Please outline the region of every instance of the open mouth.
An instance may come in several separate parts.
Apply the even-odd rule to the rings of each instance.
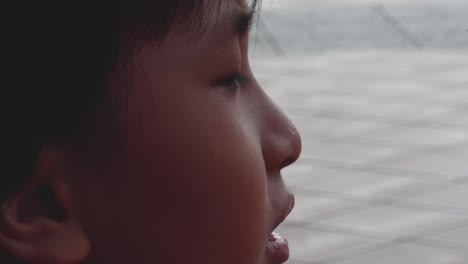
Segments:
[[[289,247],[287,239],[280,235],[279,233],[273,232],[268,239],[266,247],[266,249],[271,259],[276,263],[282,263],[286,262],[289,258]]]
[[[289,252],[289,247],[288,240],[280,234],[274,231],[269,235],[266,245],[266,249],[267,253],[272,261],[276,264],[282,263],[286,262],[289,258],[290,253]],[[282,210],[277,222],[274,228],[275,229],[284,221],[294,208],[294,196],[290,195]]]

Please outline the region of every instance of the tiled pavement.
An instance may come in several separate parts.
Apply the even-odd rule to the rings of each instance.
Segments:
[[[289,115],[301,132],[303,140],[303,153],[301,159],[283,172],[285,180],[296,195],[297,204],[293,213],[280,229],[290,240],[292,255],[290,263],[307,264],[464,264],[468,263],[468,0],[413,1],[395,0],[382,1],[360,0],[263,0],[263,9],[257,32],[252,35],[252,63],[258,79],[267,91]]]

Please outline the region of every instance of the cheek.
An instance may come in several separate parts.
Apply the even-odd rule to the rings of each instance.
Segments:
[[[179,190],[179,196],[174,198],[177,205],[171,209],[177,209],[176,215],[190,216],[190,222],[185,224],[187,228],[194,228],[206,235],[207,243],[214,243],[210,246],[220,253],[226,248],[230,251],[239,251],[238,256],[255,254],[258,238],[263,236],[265,193],[265,173],[261,165],[262,161],[254,143],[241,133],[237,133],[230,127],[222,128],[217,125],[217,129],[202,129],[191,134],[189,138],[178,138],[174,141],[184,143],[175,147],[180,154],[174,157],[165,164],[172,164],[169,169],[173,172],[166,182],[169,189]]]
[[[133,197],[140,206],[134,214],[139,216],[142,229],[137,233],[147,235],[147,240],[153,243],[163,241],[164,252],[172,252],[170,258],[177,252],[178,257],[196,257],[201,260],[205,258],[205,264],[215,260],[236,259],[235,263],[250,263],[261,252],[265,234],[264,226],[265,220],[265,171],[257,164],[262,164],[255,150],[250,148],[247,141],[230,135],[205,136],[201,137],[192,132],[190,137],[168,139],[172,144],[162,154],[159,150],[147,153],[154,159],[150,167],[141,164],[138,175],[137,196]],[[165,226],[163,230],[153,228],[157,226]],[[148,158],[137,155],[142,160]]]
[[[125,236],[133,251],[146,258],[157,255],[158,262],[188,263],[195,258],[204,263],[256,263],[262,253],[266,237],[265,217],[267,210],[266,177],[260,145],[255,134],[250,132],[237,110],[215,100],[198,100],[196,94],[185,99],[179,97],[177,103],[170,108],[153,109],[149,111],[141,111],[130,117],[126,136],[125,157],[120,164],[118,184],[115,189],[115,201],[123,206],[118,210],[125,212],[128,220],[132,227]],[[142,117],[150,117],[154,122],[138,122]]]

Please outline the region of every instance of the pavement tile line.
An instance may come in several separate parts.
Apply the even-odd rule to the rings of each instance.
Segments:
[[[396,146],[402,142],[390,139],[370,138],[357,132],[357,133],[339,137],[327,135],[320,135],[320,141],[323,143],[341,143],[353,142],[353,144],[365,144],[369,146],[377,147],[381,147]],[[433,145],[421,143],[411,143],[411,149],[402,154],[410,155],[426,153],[431,153],[438,152],[451,149],[467,142],[466,140],[461,140],[449,144]],[[378,128],[374,130],[367,131],[367,133],[377,133],[385,131]]]
[[[360,237],[374,239],[380,242],[361,247],[348,251],[342,252],[338,252],[335,255],[315,260],[308,263],[334,263],[364,256],[370,253],[375,253],[379,251],[409,243],[427,245],[436,248],[443,248],[468,251],[468,245],[435,239],[427,238],[427,236],[434,235],[443,232],[448,231],[467,226],[468,224],[468,219],[443,224],[433,228],[406,235],[397,235],[388,233],[380,232],[365,231],[357,229],[339,227],[323,224],[302,223],[302,227],[309,228],[326,232],[338,233]]]
[[[393,141],[390,139],[382,139],[366,138],[365,136],[353,135],[341,137],[336,137],[324,135],[320,137],[322,143],[338,143],[343,142],[343,143],[351,141],[356,144],[365,144],[372,147],[380,147],[384,148],[390,145],[395,146],[402,143],[398,141]],[[407,154],[408,156],[416,154],[433,153],[437,153],[451,148],[451,146],[443,145],[434,145],[434,146],[427,144],[415,143],[410,146],[414,149],[400,152],[403,154]],[[463,139],[458,142],[454,142],[453,145],[459,145],[466,142]],[[392,159],[391,157],[386,160]],[[378,131],[373,132],[379,132]]]
[[[290,242],[296,247],[289,263],[306,264],[387,263],[468,264],[468,244],[462,236],[468,232],[468,207],[463,203],[464,189],[468,187],[468,164],[463,161],[468,154],[468,38],[466,14],[468,10],[468,0],[345,0],[264,0],[262,10],[253,46],[252,67],[265,90],[303,130],[303,154],[296,164],[302,167],[285,172],[285,181],[296,194],[299,212],[293,212],[288,220],[282,225],[286,232],[291,232]],[[307,254],[307,245],[315,252]],[[314,126],[330,126],[326,128],[314,128]]]
[[[316,221],[352,214],[359,210],[368,209],[374,206],[391,206],[404,209],[413,209],[434,212],[466,218],[468,219],[468,209],[433,204],[409,201],[408,198],[430,194],[444,189],[441,188],[431,190],[427,190],[420,192],[415,192],[410,196],[405,199],[389,197],[385,197],[369,196],[365,198],[361,198],[351,195],[347,195],[342,193],[324,190],[308,188],[307,190],[295,188],[295,192],[304,196],[315,197],[325,197],[339,200],[355,202],[359,204],[336,210],[327,211],[326,213],[314,215],[313,220]]]
[[[452,128],[456,129],[461,128],[465,128],[466,124],[460,125],[437,120],[438,121],[424,120],[407,120],[395,117],[383,117],[370,114],[344,113],[339,111],[335,111],[323,110],[324,111],[307,112],[302,116],[310,117],[344,119],[361,120],[374,121],[378,123],[390,124],[409,127],[436,128]],[[294,107],[282,104],[287,109],[291,109]],[[300,109],[296,108],[298,111],[305,110],[304,108]]]
[[[378,15],[393,28],[405,39],[412,45],[417,49],[422,49],[426,47],[425,43],[403,23],[396,18],[383,4],[376,4],[373,8]]]
[[[317,220],[321,218],[327,218],[346,215],[347,214],[356,212],[356,209],[360,210],[374,206],[389,205],[400,208],[409,209],[418,209],[435,212],[464,217],[468,217],[468,209],[425,203],[408,201],[408,196],[406,199],[402,199],[389,197],[375,197],[359,198],[352,195],[345,195],[341,193],[316,189],[301,190],[296,188],[296,192],[305,196],[309,195],[309,196],[313,197],[320,193],[320,197],[327,197],[342,200],[362,203],[362,205],[338,210],[335,212],[328,212],[324,215],[319,215],[313,219]],[[424,194],[430,194],[442,189],[433,189],[435,190],[413,193],[412,197]],[[312,192],[316,195],[311,195]]]
[[[262,13],[263,23],[276,31],[270,30],[275,37],[275,42],[280,43],[288,55],[306,49],[310,52],[320,52],[342,48],[369,49],[374,47],[399,48],[411,49],[417,51],[448,48],[466,50],[464,46],[468,44],[468,38],[464,37],[466,32],[466,23],[463,23],[463,8],[466,8],[466,3],[453,3],[437,1],[424,1],[425,4],[417,4],[412,1],[397,5],[388,3],[388,1],[374,1],[365,5],[318,5],[314,0],[304,4],[299,4],[289,1],[284,6],[277,8],[267,8],[265,4]],[[280,23],[284,13],[289,13],[296,18],[294,30],[298,33],[288,33],[287,26]],[[302,45],[308,39],[301,36],[309,34],[315,36],[309,47]],[[368,23],[363,27],[373,30],[365,31],[359,30],[359,27],[352,27],[359,23]],[[343,13],[349,13],[344,17],[350,20],[342,21],[334,20]],[[319,16],[328,12],[336,12],[341,14],[332,13],[330,19]],[[414,20],[413,17],[408,17],[404,10],[412,10],[412,14],[419,20]],[[365,12],[366,16],[349,16],[350,13]],[[420,12],[433,13],[431,19],[427,16],[418,16]],[[354,42],[359,43],[358,46],[348,39],[339,36],[343,34],[350,38],[354,36]],[[420,22],[432,23],[431,27],[421,27]],[[326,30],[332,31],[336,34],[322,34]],[[308,21],[300,20],[305,16],[308,11]],[[294,43],[294,38],[300,38],[299,42]],[[343,31],[346,27],[350,27],[349,32]],[[447,38],[448,31],[452,33],[451,37]],[[287,49],[292,44],[293,49]],[[371,18],[372,22],[365,22]],[[275,49],[272,46],[266,49]],[[270,45],[266,41],[264,45]],[[447,5],[452,7],[447,9]],[[351,33],[360,33],[355,35]],[[373,18],[370,14],[374,14]]]
[[[442,175],[433,173],[422,172],[415,170],[408,170],[400,169],[378,166],[374,166],[371,164],[364,164],[359,166],[355,166],[334,161],[303,157],[302,160],[310,162],[315,166],[323,168],[338,169],[345,171],[365,172],[369,172],[380,173],[386,175],[393,175],[421,180],[425,180],[439,183],[454,186],[466,183],[466,177],[465,175],[457,177],[453,177],[456,179],[451,181],[440,179]]]

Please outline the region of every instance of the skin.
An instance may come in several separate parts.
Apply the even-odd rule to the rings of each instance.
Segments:
[[[191,32],[171,32],[162,45],[146,44],[131,55],[124,69],[117,70],[110,83],[109,102],[116,107],[111,128],[103,135],[96,133],[90,147],[60,153],[52,164],[62,164],[63,178],[59,177],[57,190],[63,190],[65,199],[60,203],[65,208],[74,229],[66,234],[73,241],[80,237],[83,244],[70,243],[71,248],[78,247],[72,254],[86,263],[160,263],[183,264],[189,263],[218,264],[275,264],[265,251],[265,245],[291,195],[284,186],[280,171],[298,158],[301,148],[300,136],[292,123],[269,98],[255,80],[248,63],[248,34],[238,35],[229,20],[240,7],[235,1],[225,1],[217,14],[211,14],[204,34],[196,39]],[[218,80],[238,71],[251,80],[244,87],[232,88],[219,85]],[[55,258],[53,263],[67,263],[71,258]],[[107,117],[103,110],[97,117],[104,123]]]

